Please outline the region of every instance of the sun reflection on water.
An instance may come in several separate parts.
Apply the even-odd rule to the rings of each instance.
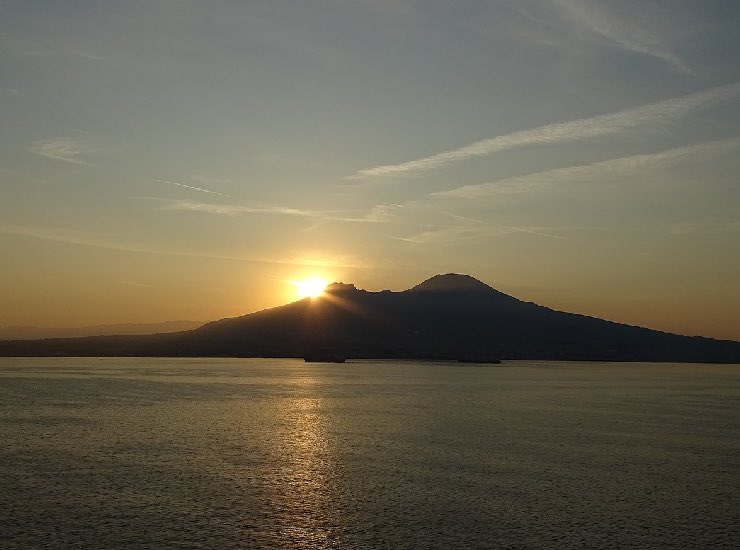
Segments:
[[[313,377],[303,377],[294,381],[302,396],[285,399],[280,432],[275,439],[277,476],[273,498],[280,524],[277,528],[283,542],[300,547],[314,547],[330,548],[338,545],[334,538],[335,526],[331,513],[333,474],[333,463],[326,431],[327,418],[323,398],[311,395],[316,381]]]

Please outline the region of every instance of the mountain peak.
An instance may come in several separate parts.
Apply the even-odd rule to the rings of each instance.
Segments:
[[[332,293],[352,292],[359,290],[354,286],[356,285],[349,283],[335,282],[330,284],[325,288],[325,292]]]
[[[410,289],[410,291],[417,292],[490,292],[495,290],[493,288],[478,280],[468,275],[452,273],[446,274],[438,274],[426,280]]]

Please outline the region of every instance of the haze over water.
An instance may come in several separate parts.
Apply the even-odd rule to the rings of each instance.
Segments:
[[[491,367],[436,363],[361,362],[338,365],[307,364],[291,360],[0,358],[0,515],[2,548],[395,548],[596,547],[707,548],[732,547],[740,537],[740,371],[737,365],[680,365],[517,362]]]

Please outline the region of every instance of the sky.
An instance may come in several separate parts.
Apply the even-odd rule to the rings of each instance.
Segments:
[[[404,290],[437,273],[467,273],[506,293],[550,307],[678,333],[740,340],[740,3],[733,0],[299,0],[174,0],[82,1],[0,0],[0,325],[75,326],[106,323],[220,319],[294,301],[297,281],[311,277],[351,283],[368,290]]]

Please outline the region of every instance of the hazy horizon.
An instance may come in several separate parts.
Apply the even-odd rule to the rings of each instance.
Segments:
[[[736,177],[740,170],[740,6],[724,2],[533,0],[447,3],[414,1],[204,2],[193,0],[113,3],[6,0],[0,22],[0,109],[3,125],[0,156],[0,326],[70,327],[232,317],[296,300],[295,282],[315,276],[373,291],[406,289],[437,273],[466,273],[507,294],[552,308],[675,333],[740,340],[740,186]]]
[[[186,331],[198,328],[208,323],[225,319],[224,318],[197,321],[187,320],[173,320],[149,323],[134,323],[106,324],[64,327],[46,326],[0,326],[0,339],[12,340],[16,339],[27,340],[34,340],[48,338],[66,338],[84,336],[126,335],[140,335],[157,333]],[[334,285],[344,285],[348,284],[340,281],[329,282],[325,281],[319,281],[321,289],[315,296],[322,298],[330,293],[328,287]],[[458,281],[454,283],[448,280],[445,285],[453,284],[464,284],[459,279],[460,274],[448,273],[450,274],[437,274],[429,279],[433,280],[451,275],[458,277]],[[368,291],[367,289],[357,288],[360,292],[368,292],[381,294],[391,289],[385,289],[378,291]],[[294,297],[289,303],[295,302],[311,296],[307,295],[302,297]],[[260,312],[260,310],[252,312],[246,312],[233,318]],[[675,333],[686,336],[703,336],[698,334],[687,334]],[[403,292],[410,289],[391,290],[391,292]],[[529,302],[526,298],[514,296],[524,302]],[[463,274],[462,278],[466,278],[470,281],[469,276]],[[653,329],[654,327],[644,326],[644,328]],[[581,313],[576,311],[569,312],[565,313]],[[724,340],[734,340],[730,338]]]

